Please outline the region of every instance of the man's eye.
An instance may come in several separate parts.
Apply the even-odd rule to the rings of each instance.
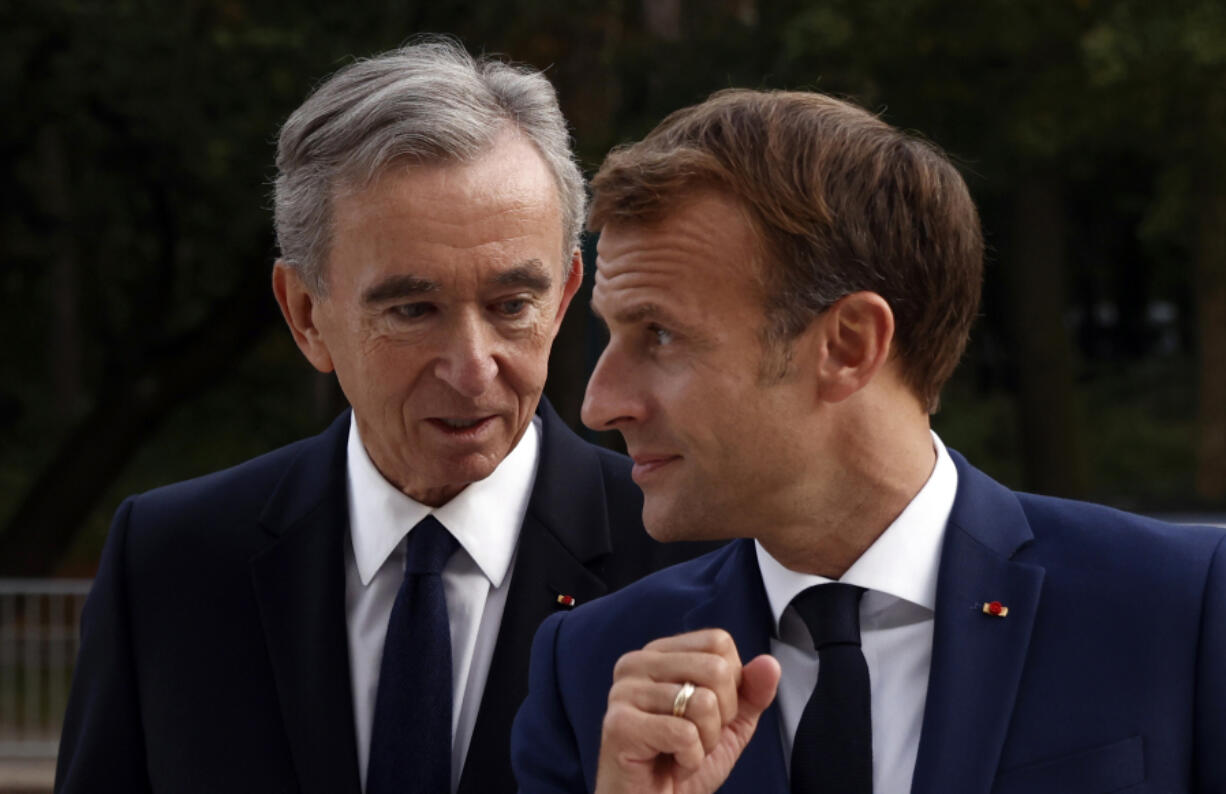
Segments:
[[[662,346],[669,344],[673,341],[674,336],[671,331],[653,323],[648,326],[648,330],[652,338],[653,343],[657,345]]]
[[[419,302],[417,303],[412,303],[397,305],[392,308],[392,312],[400,318],[407,319],[418,319],[429,313],[432,308],[432,304]]]
[[[516,316],[522,313],[526,308],[528,304],[528,300],[521,298],[517,298],[499,302],[495,306],[497,311],[505,316]]]

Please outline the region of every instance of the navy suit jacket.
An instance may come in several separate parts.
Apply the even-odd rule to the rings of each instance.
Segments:
[[[958,490],[945,535],[938,580],[931,672],[912,791],[918,794],[1058,794],[1062,792],[1226,792],[1226,532],[1174,526],[1098,506],[1010,492],[951,452],[959,472]],[[512,761],[523,792],[589,792],[594,786],[602,722],[614,664],[620,655],[658,637],[715,626],[729,630],[744,661],[770,650],[772,620],[751,540],[740,540],[705,556],[651,576],[631,587],[543,624],[534,643],[529,694],[517,717],[512,738]],[[757,794],[788,791],[787,762],[782,747],[777,706],[772,704],[722,790]],[[1005,619],[983,614],[982,604],[997,599],[1010,609]]]
[[[357,794],[359,781],[347,645],[343,557],[347,534],[346,455],[348,411],[325,432],[224,471],[127,499],[117,512],[83,616],[82,643],[59,750],[56,789],[62,792],[316,792],[320,794]],[[672,548],[652,541],[641,526],[641,498],[623,457],[583,442],[541,401],[542,436],[538,472],[522,529],[508,598],[460,784],[460,792],[508,791],[514,788],[508,754],[510,723],[526,691],[530,639],[541,621],[558,608],[557,595],[566,593],[582,603],[697,551]]]

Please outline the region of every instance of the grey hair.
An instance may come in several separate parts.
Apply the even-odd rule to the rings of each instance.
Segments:
[[[538,71],[484,56],[475,59],[451,38],[429,38],[347,65],[321,84],[282,126],[278,141],[274,195],[275,228],[282,261],[298,270],[307,286],[318,295],[327,292],[324,266],[330,250],[332,202],[342,187],[364,188],[394,161],[403,159],[426,163],[470,161],[487,151],[500,131],[511,125],[536,147],[556,182],[562,214],[564,266],[568,266],[583,224],[586,199],[582,176],[572,154],[570,136],[551,83]]]

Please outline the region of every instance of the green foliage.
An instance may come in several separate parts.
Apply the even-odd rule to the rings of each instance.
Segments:
[[[196,0],[175,4],[136,0],[7,0],[0,4],[0,171],[5,189],[0,196],[0,330],[7,342],[0,372],[0,517],[10,515],[79,422],[111,394],[136,394],[155,367],[238,320],[237,297],[266,294],[273,249],[268,197],[276,130],[314,84],[349,59],[393,47],[419,33],[450,31],[474,51],[499,52],[544,69],[557,87],[584,165],[594,169],[610,146],[642,135],[669,112],[725,87],[812,88],[854,98],[898,126],[919,130],[955,154],[973,188],[990,242],[988,295],[975,346],[937,421],[944,434],[1009,483],[1022,486],[1011,373],[1000,318],[1005,301],[996,275],[1018,180],[1037,172],[1057,174],[1072,201],[1069,316],[1089,317],[1102,301],[1141,312],[1157,299],[1178,307],[1180,357],[1161,359],[1153,348],[1123,346],[1124,327],[1078,328],[1083,394],[1089,411],[1094,496],[1121,504],[1175,506],[1188,499],[1192,426],[1191,241],[1205,192],[1226,173],[1226,8],[1219,0],[1070,0],[990,0],[958,4],[926,0],[687,0],[678,3],[677,33],[655,28],[642,1],[604,0],[345,4],[267,0]],[[73,552],[87,566],[118,499],[129,492],[217,468],[321,427],[332,403],[317,397],[314,377],[281,332],[271,297],[240,310],[259,313],[270,334],[207,376],[208,387],[170,412],[124,470],[99,473],[112,481]],[[554,372],[554,377],[582,381],[583,372]]]

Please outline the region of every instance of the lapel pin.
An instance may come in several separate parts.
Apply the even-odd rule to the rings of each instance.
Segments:
[[[1007,617],[1009,609],[999,601],[983,602],[982,609],[982,613],[989,615],[1002,618]]]
[[[567,608],[573,608],[576,604],[576,600],[573,596],[564,594],[558,594],[556,598],[556,603],[561,606]]]

